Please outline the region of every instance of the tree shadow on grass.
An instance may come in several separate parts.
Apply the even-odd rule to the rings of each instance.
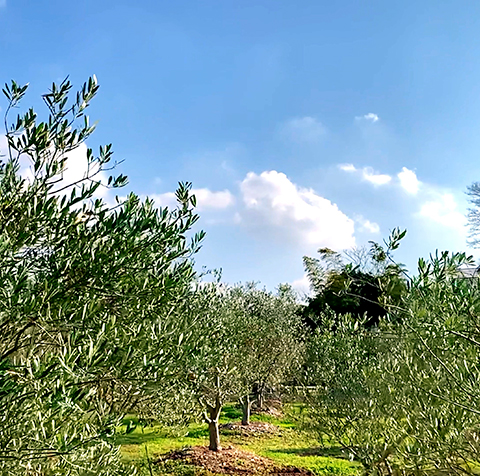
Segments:
[[[168,432],[166,429],[162,429],[155,431],[147,431],[143,432],[140,428],[130,434],[120,433],[115,436],[115,442],[120,445],[140,445],[161,438],[172,439],[176,439],[180,436]],[[208,428],[199,428],[189,429],[181,433],[181,437],[186,437],[196,439],[204,438],[209,435]]]
[[[225,419],[233,420],[237,420],[241,418],[242,416],[242,410],[237,407],[233,405],[225,405],[222,410],[222,412],[221,416]]]

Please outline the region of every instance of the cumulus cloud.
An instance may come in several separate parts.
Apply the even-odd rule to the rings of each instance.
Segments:
[[[370,167],[364,167],[362,170],[362,175],[363,179],[371,183],[376,186],[379,186],[387,184],[392,180],[391,176],[384,174],[377,173]]]
[[[356,168],[353,164],[347,163],[349,164],[342,164],[338,165],[339,169],[346,172],[355,172],[359,173],[363,180],[367,181],[371,183],[375,186],[385,185],[391,182],[392,178],[390,175],[378,173],[374,171],[373,167],[364,167],[360,169]]]
[[[165,192],[167,193],[157,194],[153,194],[149,195],[149,198],[153,199],[157,206],[162,207],[167,207],[171,208],[176,206],[177,203],[175,193],[173,192]]]
[[[348,172],[355,172],[359,173],[363,180],[367,181],[376,186],[385,185],[392,182],[392,177],[389,175],[376,172],[372,167],[364,167],[359,169],[350,163],[345,164],[339,164],[338,168],[343,171]],[[421,183],[418,179],[415,172],[405,167],[400,171],[397,175],[401,188],[409,194],[416,195],[419,190]]]
[[[374,123],[378,121],[380,119],[378,115],[373,113],[369,113],[362,116],[356,116],[355,119],[357,121],[366,121]]]
[[[197,202],[197,208],[199,211],[206,210],[218,210],[225,209],[234,204],[234,198],[230,191],[226,190],[215,192],[205,188],[201,188],[197,189],[192,189],[192,194],[195,195]],[[177,203],[174,191],[161,194],[154,194],[150,196],[158,206],[162,206],[175,207]]]
[[[108,181],[108,174],[103,171],[98,172],[97,166],[91,164],[89,169],[87,158],[87,147],[85,143],[82,143],[75,149],[66,154],[67,161],[65,169],[62,174],[63,181],[58,185],[63,186],[68,184],[72,184],[90,175],[96,174],[94,180],[103,182],[102,184],[106,185]],[[100,186],[95,193],[96,197],[106,199],[110,191],[106,186]]]
[[[224,209],[231,206],[234,202],[234,198],[230,191],[226,190],[215,192],[213,192],[206,188],[202,188],[198,189],[194,189],[192,192],[196,197],[199,209]]]
[[[454,195],[447,190],[421,181],[417,177],[415,171],[411,170],[406,167],[402,167],[401,171],[397,174],[394,182],[392,176],[376,172],[372,167],[357,168],[352,164],[349,163],[345,164],[339,164],[338,168],[344,172],[353,173],[363,180],[369,182],[375,186],[393,185],[410,195],[415,196],[417,203],[417,211],[413,212],[413,215],[427,220],[431,223],[439,224],[458,231],[463,234],[466,223],[465,212],[461,210],[456,200]],[[365,219],[360,215],[355,218],[355,220],[359,226],[359,230],[364,232],[377,233],[381,232],[378,224]]]
[[[466,223],[465,212],[461,210],[453,194],[446,190],[421,181],[417,177],[415,171],[411,170],[406,167],[402,167],[401,171],[396,175],[396,179],[394,182],[392,176],[376,172],[372,167],[357,168],[352,164],[338,164],[339,169],[345,172],[354,173],[363,180],[369,182],[375,186],[394,185],[408,194],[416,197],[418,205],[418,211],[414,212],[416,216],[458,231],[463,234]],[[359,230],[364,232],[377,233],[381,232],[378,224],[365,219],[360,215],[354,219],[359,226]]]
[[[310,285],[310,282],[306,274],[301,278],[296,280],[294,280],[291,284],[291,285],[302,297],[306,295],[307,296],[311,295],[312,293]]]
[[[282,129],[282,133],[289,139],[295,142],[304,143],[315,143],[322,139],[326,135],[326,130],[322,123],[313,117],[307,116],[299,118],[294,118],[285,123]]]
[[[111,190],[107,186],[109,174],[103,171],[99,171],[97,163],[88,164],[87,155],[87,144],[81,143],[74,149],[65,155],[66,160],[64,169],[60,179],[52,190],[55,194],[57,190],[61,194],[69,194],[73,188],[68,186],[73,185],[89,176],[96,181],[100,181],[103,185],[99,187],[95,193],[94,198],[101,198],[108,202],[110,197]],[[34,173],[31,159],[26,155],[21,155],[19,159],[20,168],[19,173],[24,179],[31,182],[34,177]],[[0,160],[6,160],[8,149],[6,137],[3,134],[0,138]],[[76,185],[81,187],[81,184]]]
[[[376,223],[364,218],[364,217],[360,215],[355,218],[355,220],[360,226],[360,231],[376,234],[380,233],[380,226]]]
[[[459,230],[463,229],[467,222],[464,213],[458,210],[458,205],[452,193],[440,193],[438,198],[425,202],[421,207],[419,213],[420,216],[428,219],[447,227]]]
[[[408,193],[413,195],[417,194],[420,187],[420,182],[417,177],[415,172],[405,167],[403,167],[401,172],[397,174],[398,179],[399,179],[401,187]]]
[[[259,176],[251,171],[241,183],[240,187],[244,205],[244,209],[241,213],[241,222],[253,232],[261,236],[267,233],[278,241],[285,243],[299,245],[313,245],[319,247],[328,247],[338,250],[355,246],[354,221],[340,211],[337,205],[310,189],[301,188],[291,182],[285,174],[273,170],[262,172]]]

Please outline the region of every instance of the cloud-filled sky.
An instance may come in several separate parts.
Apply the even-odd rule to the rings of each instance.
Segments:
[[[102,89],[88,112],[99,125],[88,146],[112,143],[117,161],[124,160],[117,171],[129,175],[128,190],[153,198],[159,206],[172,206],[177,181],[191,181],[198,201],[199,225],[208,232],[203,248],[196,258],[197,265],[222,269],[226,282],[257,280],[271,288],[282,282],[305,285],[301,257],[325,246],[338,250],[385,239],[394,227],[407,228],[407,235],[397,257],[413,270],[417,259],[438,249],[467,250],[466,237],[467,186],[480,178],[480,63],[480,3],[455,1],[391,2],[260,0],[225,1],[221,0],[158,2],[151,0],[127,1],[33,2],[0,0],[0,80],[32,84],[24,104],[45,112],[40,97],[52,83],[68,76],[77,87],[92,74],[96,74]],[[71,174],[81,173],[82,148],[72,159]]]

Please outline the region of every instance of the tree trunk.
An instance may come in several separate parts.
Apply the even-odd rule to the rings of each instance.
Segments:
[[[257,383],[254,385],[253,392],[256,402],[256,407],[261,410],[264,406],[264,395],[265,389],[263,384],[259,384]]]
[[[264,399],[263,390],[260,390],[259,394],[258,395],[258,406],[261,411],[264,407]]]
[[[209,427],[209,449],[213,451],[221,450],[220,441],[219,429],[218,422],[222,406],[218,397],[216,399],[215,406],[207,405],[209,416],[207,419]]]
[[[250,421],[251,405],[251,401],[249,395],[245,395],[241,400],[243,414],[242,417],[242,425],[249,425]]]
[[[209,449],[213,451],[216,451],[221,450],[220,441],[219,428],[218,424],[218,420],[211,420],[209,423]]]

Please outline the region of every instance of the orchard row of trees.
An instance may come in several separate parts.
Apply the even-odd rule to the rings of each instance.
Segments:
[[[5,121],[7,148],[0,162],[0,283],[0,473],[8,475],[130,475],[133,470],[122,465],[113,437],[127,411],[136,413],[142,421],[157,420],[171,425],[202,417],[209,427],[211,450],[220,449],[218,420],[224,403],[239,400],[243,409],[243,424],[248,424],[253,399],[261,406],[268,388],[305,388],[309,429],[339,444],[371,474],[475,473],[480,461],[480,348],[480,294],[477,279],[462,279],[457,269],[473,261],[464,254],[441,253],[419,262],[418,276],[410,277],[392,256],[405,234],[395,229],[387,243],[345,256],[323,248],[318,258],[303,259],[314,295],[301,305],[292,289],[284,284],[274,294],[250,285],[229,287],[216,280],[206,284],[194,268],[193,258],[205,236],[191,231],[198,219],[189,183],[178,184],[176,209],[161,208],[132,194],[112,205],[97,197],[100,187],[118,188],[126,184],[125,176],[104,178],[112,163],[112,146],[100,147],[98,155],[88,148],[86,173],[67,184],[64,173],[72,154],[95,130],[84,113],[99,89],[93,77],[72,98],[71,84],[66,80],[42,96],[48,111],[44,121],[31,109],[10,118],[28,89],[13,82],[2,90],[7,98]],[[470,188],[474,205],[480,186]]]

